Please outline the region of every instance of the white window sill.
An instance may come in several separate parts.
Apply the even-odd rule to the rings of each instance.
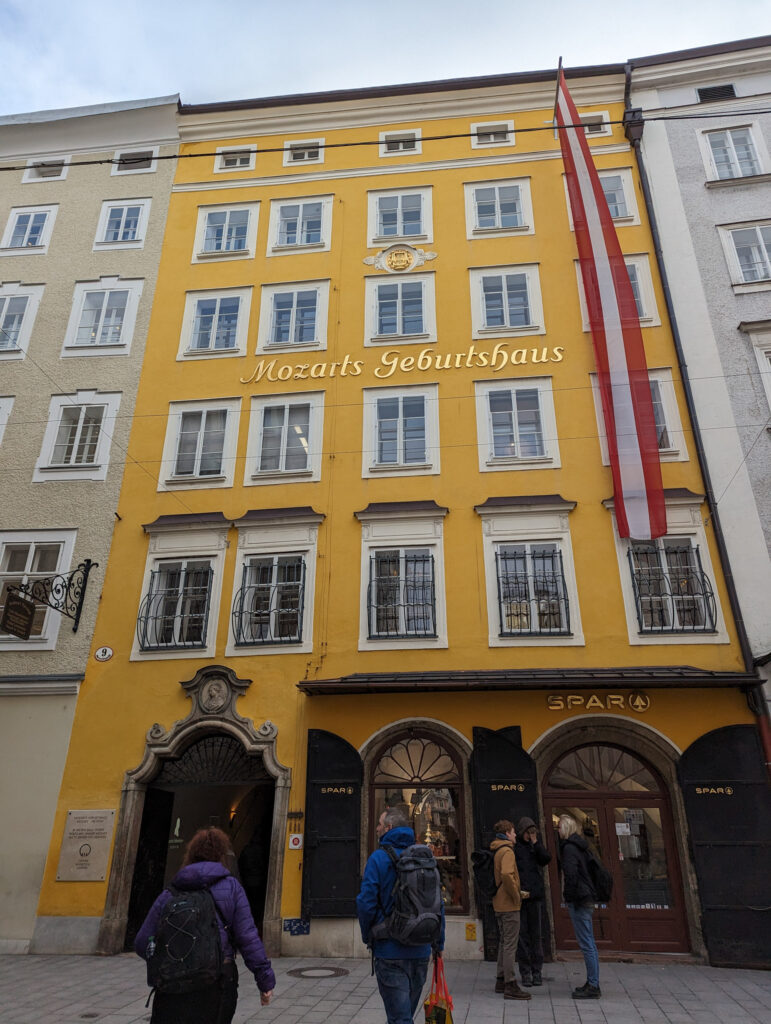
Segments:
[[[95,344],[91,345],[79,344],[69,344],[64,346],[64,351],[73,354],[84,354],[113,353],[126,351],[128,346],[124,343],[116,344]]]
[[[103,241],[95,242],[93,247],[95,251],[105,251],[109,250],[142,248],[144,245],[144,238],[139,239],[110,241]]]
[[[313,476],[313,469],[306,469],[304,470],[281,470],[259,471],[251,474],[251,480],[281,480],[289,478],[307,479]]]
[[[482,237],[487,236],[507,235],[521,233],[526,233],[531,230],[531,226],[526,224],[511,226],[477,227],[473,227],[473,235]]]
[[[612,217],[613,223],[616,225],[622,226],[630,224],[635,224],[636,222],[634,215],[627,214],[625,215]]]
[[[399,334],[377,335],[371,336],[370,341],[374,343],[387,343],[397,341],[415,341],[427,339],[431,337],[428,332],[413,334]]]
[[[538,465],[551,464],[553,460],[552,456],[547,456],[529,457],[518,457],[514,456],[504,457],[492,457],[487,459],[485,465],[493,467],[495,466],[516,465]]]
[[[261,350],[257,351],[272,352],[290,352],[320,349],[322,343],[316,339],[311,342],[292,343],[294,342],[265,343]]]
[[[47,245],[43,245],[39,246],[9,247],[0,248],[0,255],[5,256],[14,256],[24,254],[44,254],[47,250]]]
[[[710,179],[705,182],[705,187],[709,189],[713,188],[730,187],[740,185],[746,185],[759,184],[771,182],[771,173],[765,173],[718,179]]]
[[[87,473],[100,472],[104,466],[94,463],[92,464],[80,464],[76,465],[62,464],[50,464],[37,467],[37,470],[42,473],[52,472],[69,474],[78,472]]]
[[[396,473],[423,472],[433,469],[433,463],[424,462],[422,463],[414,463],[404,464],[400,463],[388,464],[373,464],[369,466],[369,473]]]
[[[527,332],[531,332],[542,329],[542,325],[533,323],[525,325],[511,326],[506,325],[502,326],[492,327],[485,326],[478,328],[477,334],[481,335],[486,335],[493,336],[504,334],[514,334]]]
[[[182,354],[184,358],[208,358],[220,356],[225,356],[240,355],[245,354],[237,346],[226,348],[187,349]]]
[[[17,359],[22,358],[25,354],[25,350],[18,347],[9,347],[5,348],[0,348],[0,359],[6,358],[11,359]]]
[[[174,476],[170,477],[165,480],[165,485],[177,487],[188,485],[196,485],[214,483],[224,483],[227,479],[225,475],[211,475],[207,476],[188,476],[184,477]]]
[[[413,241],[428,241],[428,233],[417,233],[419,234],[383,235],[376,235],[372,237],[370,247],[400,243],[409,243]]]
[[[230,258],[252,258],[253,254],[248,248],[242,248],[244,249],[201,251],[196,254],[196,260],[204,260]]]
[[[277,243],[272,246],[272,251],[276,253],[295,252],[309,250],[323,250],[328,244],[323,240],[319,242],[307,243]]]
[[[735,294],[750,293],[771,290],[771,278],[767,278],[756,281],[750,282],[737,281],[733,282],[733,290]]]

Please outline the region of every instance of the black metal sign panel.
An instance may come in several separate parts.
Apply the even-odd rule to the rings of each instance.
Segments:
[[[734,725],[715,730],[699,738],[682,755],[678,768],[688,822],[694,866],[698,877],[704,935],[711,963],[717,966],[740,966],[771,967],[771,928],[769,924],[771,901],[771,798],[758,731],[754,725]]]
[[[34,602],[22,596],[19,592],[11,590],[6,593],[4,609],[0,621],[0,632],[12,635],[23,640],[28,640],[30,636],[34,619],[36,607]]]
[[[361,792],[363,768],[358,752],[344,739],[330,732],[312,729],[308,733],[308,760],[307,764],[305,854],[303,867],[302,916],[307,920],[313,917],[356,917],[355,901],[360,882],[360,862]]]

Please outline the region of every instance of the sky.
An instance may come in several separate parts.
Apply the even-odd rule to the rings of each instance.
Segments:
[[[629,58],[771,33],[771,0],[607,0],[389,0],[385,4],[347,0],[121,0],[0,0],[0,46],[3,68],[0,84],[0,115],[181,93],[182,103],[196,103],[553,68],[561,54],[566,67],[621,62]]]

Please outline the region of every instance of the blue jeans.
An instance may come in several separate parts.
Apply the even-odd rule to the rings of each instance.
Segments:
[[[567,903],[567,908],[573,925],[576,938],[580,949],[583,954],[587,975],[587,982],[594,987],[599,987],[599,959],[597,947],[594,939],[592,917],[594,909],[594,904],[585,904]]]
[[[412,1024],[415,1012],[419,1004],[423,987],[425,983],[429,959],[388,959],[375,957],[375,971],[379,990],[387,1016],[387,1024]]]

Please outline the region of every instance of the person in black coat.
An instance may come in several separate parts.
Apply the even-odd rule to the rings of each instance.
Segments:
[[[539,840],[537,827],[532,819],[523,816],[516,825],[517,842],[515,846],[515,855],[523,896],[520,918],[520,932],[516,958],[519,966],[523,986],[542,986],[543,945],[542,940],[542,927],[545,892],[543,867],[551,861],[551,855]]]
[[[599,956],[593,932],[592,917],[597,897],[591,878],[588,865],[590,859],[589,844],[585,838],[579,834],[579,825],[571,815],[561,815],[558,822],[558,831],[560,839],[560,861],[563,885],[563,895],[586,966],[587,979],[585,984],[575,989],[572,995],[574,999],[592,999],[601,997],[599,982]]]

